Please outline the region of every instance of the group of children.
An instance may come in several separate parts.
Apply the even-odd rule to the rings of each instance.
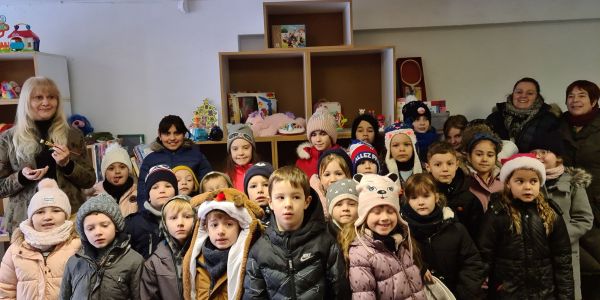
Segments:
[[[453,144],[438,141],[428,108],[418,101],[404,106],[405,124],[392,124],[381,138],[376,120],[370,115],[359,116],[352,125],[354,143],[345,150],[336,144],[337,132],[334,117],[321,108],[307,121],[307,143],[299,145],[297,166],[287,166],[274,170],[270,163],[258,161],[252,130],[242,124],[231,127],[227,138],[228,168],[224,173],[213,171],[198,179],[189,166],[154,165],[140,181],[145,188],[143,205],[138,205],[136,184],[127,152],[118,146],[108,148],[101,165],[105,180],[96,184],[90,198],[78,210],[73,223],[68,198],[51,179],[42,180],[28,207],[28,217],[13,235],[13,242],[2,260],[0,271],[0,298],[45,299],[255,299],[279,298],[312,299],[425,299],[436,293],[433,287],[443,285],[459,299],[502,298],[574,298],[578,268],[575,243],[589,225],[562,220],[588,218],[589,204],[585,198],[584,172],[562,167],[559,146],[541,141],[535,153],[510,155],[500,168],[498,158],[504,143],[483,123],[449,125],[444,131],[453,133]]]

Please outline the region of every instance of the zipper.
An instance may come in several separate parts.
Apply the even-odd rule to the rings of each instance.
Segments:
[[[286,238],[287,238],[286,245],[288,264],[288,274],[290,277],[292,292],[292,299],[296,299],[295,279],[294,272],[294,267],[291,250],[290,249],[291,245],[290,244],[291,240],[289,234],[288,234]]]

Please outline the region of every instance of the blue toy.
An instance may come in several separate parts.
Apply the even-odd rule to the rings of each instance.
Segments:
[[[86,136],[94,131],[94,129],[89,121],[85,116],[77,114],[72,114],[68,119],[68,124],[72,127],[81,130],[84,136]]]

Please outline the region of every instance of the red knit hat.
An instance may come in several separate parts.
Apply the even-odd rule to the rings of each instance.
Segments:
[[[369,144],[362,142],[357,142],[350,145],[348,149],[352,163],[353,173],[354,175],[356,172],[357,166],[365,160],[369,160],[373,162],[377,165],[377,173],[381,169],[376,150]]]

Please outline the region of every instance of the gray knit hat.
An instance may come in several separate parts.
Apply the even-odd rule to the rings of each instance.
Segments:
[[[124,230],[124,220],[116,200],[111,195],[104,193],[98,195],[91,198],[84,202],[77,212],[76,223],[76,229],[82,241],[87,241],[83,224],[84,219],[90,214],[96,212],[102,213],[108,216],[114,223],[117,231],[120,232]]]
[[[328,206],[329,214],[333,214],[333,207],[340,201],[346,199],[350,199],[354,200],[358,202],[358,193],[356,190],[356,182],[350,179],[345,178],[335,182],[328,187],[326,195],[327,200],[329,204]]]
[[[241,138],[247,141],[252,145],[253,149],[257,149],[256,148],[254,137],[251,129],[248,125],[244,124],[227,124],[228,135],[227,138],[227,152],[230,153],[231,147],[232,142],[237,139]]]

